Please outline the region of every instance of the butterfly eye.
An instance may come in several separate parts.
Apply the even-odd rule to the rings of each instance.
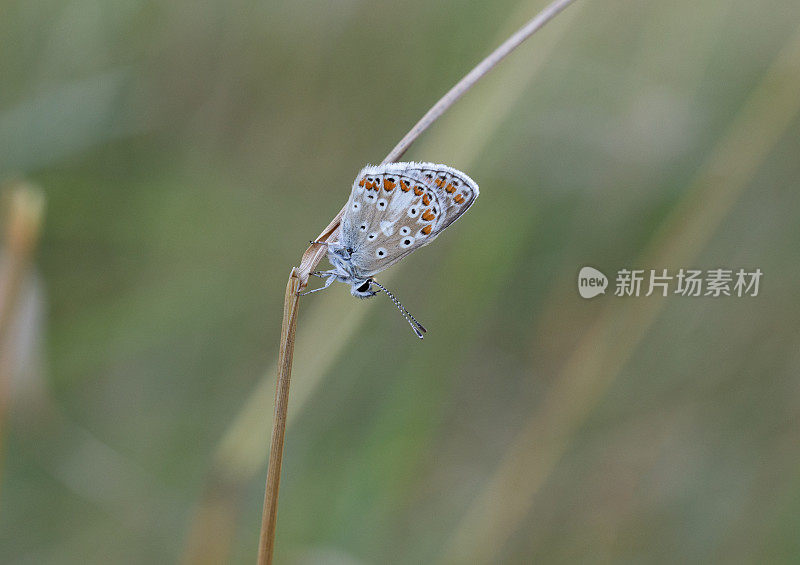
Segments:
[[[356,288],[357,291],[363,293],[369,291],[370,281],[365,281],[362,285]]]

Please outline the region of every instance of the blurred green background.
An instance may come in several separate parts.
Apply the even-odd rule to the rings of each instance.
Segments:
[[[388,300],[354,301],[343,284],[302,299],[277,532],[277,563],[796,562],[800,559],[800,118],[800,5],[795,0],[635,2],[581,0],[514,53],[427,132],[405,157],[445,163],[464,170],[481,185],[481,197],[467,215],[431,246],[393,267],[382,279],[430,331],[420,343]],[[22,180],[39,185],[48,199],[41,240],[0,358],[10,400],[4,416],[0,499],[0,559],[5,563],[252,563],[257,549],[283,295],[289,268],[343,204],[359,167],[380,160],[418,118],[473,65],[546,4],[542,1],[444,2],[204,2],[141,0],[0,1],[0,183]],[[619,268],[760,268],[764,273],[759,296],[746,298],[579,298],[574,279],[584,264],[613,276]]]

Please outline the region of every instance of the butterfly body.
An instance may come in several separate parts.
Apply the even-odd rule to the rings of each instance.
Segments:
[[[373,296],[377,293],[369,290],[369,277],[363,275],[356,267],[353,262],[353,258],[355,251],[353,247],[347,247],[339,242],[335,242],[328,245],[328,260],[334,267],[334,270],[325,272],[335,280],[351,285],[351,292],[355,297],[365,298]]]
[[[372,277],[419,248],[430,243],[472,205],[479,194],[478,186],[472,179],[462,172],[445,165],[429,163],[401,162],[364,167],[355,180],[342,219],[339,241],[328,243],[328,259],[334,268],[316,274],[327,279],[325,289],[335,280],[351,285],[351,295],[361,298],[368,298],[380,292],[371,290],[371,285],[376,284]]]

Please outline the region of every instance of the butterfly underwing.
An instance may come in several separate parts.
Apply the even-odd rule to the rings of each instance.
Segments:
[[[371,297],[383,290],[395,303],[420,337],[421,333],[410,320],[414,320],[390,292],[376,282],[372,277],[419,248],[431,242],[470,207],[479,195],[478,185],[466,174],[446,165],[420,162],[402,162],[366,166],[356,177],[342,219],[339,241],[328,243],[328,258],[335,269],[314,273],[327,279],[325,289],[335,280],[350,284],[352,295],[362,298]],[[371,290],[374,284],[379,290]]]

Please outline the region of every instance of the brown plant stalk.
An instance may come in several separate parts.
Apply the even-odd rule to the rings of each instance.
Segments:
[[[327,252],[326,247],[319,245],[311,245],[302,256],[300,266],[291,270],[286,290],[279,356],[272,433],[259,545],[258,565],[271,564],[273,559],[278,497],[284,438],[287,418],[288,398],[299,302],[299,291],[306,287],[310,275]],[[476,83],[518,46],[575,0],[555,0],[511,36],[477,65],[443,96],[398,143],[381,162],[385,163],[397,161],[420,135]],[[326,242],[337,234],[344,209],[344,207],[314,241]]]

